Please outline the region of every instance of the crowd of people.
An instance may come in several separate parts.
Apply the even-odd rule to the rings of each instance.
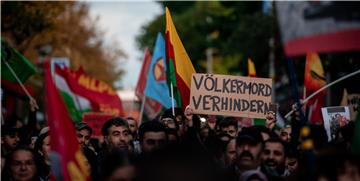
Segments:
[[[184,112],[179,108],[165,110],[156,120],[144,122],[138,125],[138,121],[130,117],[126,118],[114,117],[105,122],[102,128],[102,139],[97,139],[92,136],[93,131],[91,127],[85,123],[75,123],[75,127],[78,141],[87,160],[87,168],[91,175],[91,180],[118,181],[129,181],[134,180],[155,181],[213,181],[218,180],[241,181],[302,180],[332,181],[337,180],[345,181],[354,180],[360,180],[360,162],[358,157],[351,153],[351,147],[355,123],[351,121],[336,133],[336,138],[329,143],[323,125],[309,125],[302,127],[298,111],[296,111],[291,121],[282,128],[276,127],[276,116],[274,112],[267,113],[265,126],[258,126],[242,127],[238,125],[238,120],[232,117],[216,117],[204,115],[196,115],[190,107],[186,107]],[[37,124],[34,105],[31,105],[31,109],[26,125],[17,117],[7,118],[1,129],[2,142],[1,149],[1,166],[2,180],[22,181],[27,180],[49,180],[53,178],[58,178],[55,171],[59,165],[53,163],[50,154],[50,139],[48,127],[40,128]]]

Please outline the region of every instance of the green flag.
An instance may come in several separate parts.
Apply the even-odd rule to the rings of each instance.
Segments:
[[[29,77],[35,73],[35,68],[31,62],[15,49],[11,47],[7,44],[3,38],[1,38],[1,78],[2,80],[6,80],[14,83],[18,83],[14,75],[14,72],[16,75],[22,83],[26,81]],[[11,69],[9,67],[10,65]],[[11,70],[12,68],[13,72]]]

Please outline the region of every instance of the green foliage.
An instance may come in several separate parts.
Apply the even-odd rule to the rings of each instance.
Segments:
[[[205,53],[207,48],[213,48],[218,51],[214,56],[214,73],[240,75],[246,75],[247,60],[248,56],[254,60],[258,74],[265,77],[268,75],[267,70],[267,62],[269,55],[269,40],[275,33],[275,18],[271,15],[264,15],[261,11],[261,2],[230,2],[208,1],[198,1],[194,2],[162,2],[163,6],[169,8],[178,33],[190,57],[197,72],[206,72],[206,55]],[[157,32],[164,32],[165,28],[165,15],[160,15],[151,22],[143,26],[142,31],[137,38],[138,45],[142,49],[149,47],[152,51]]]

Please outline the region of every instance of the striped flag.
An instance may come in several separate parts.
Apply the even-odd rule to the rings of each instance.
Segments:
[[[70,88],[64,76],[55,71],[54,74],[54,80],[56,84],[56,86],[60,93],[64,101],[71,118],[74,122],[81,122],[82,120],[82,116],[84,112],[91,112],[92,110],[90,101],[86,98],[80,95],[73,92]],[[58,68],[60,67],[55,67]]]
[[[190,99],[190,94],[191,78],[193,73],[196,73],[191,61],[179,37],[172,19],[168,8],[166,6],[166,61],[167,67],[166,71],[167,75],[167,79],[170,90],[170,96],[171,94],[171,89],[173,89],[174,97],[177,103],[177,106],[182,108],[184,110],[187,105],[189,105]]]

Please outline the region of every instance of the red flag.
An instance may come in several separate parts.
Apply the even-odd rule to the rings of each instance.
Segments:
[[[141,69],[137,84],[136,88],[135,89],[135,94],[140,100],[143,97],[145,88],[146,87],[148,71],[149,68],[151,63],[151,59],[152,57],[148,49],[146,48],[145,50],[143,63]]]
[[[109,85],[104,82],[95,79],[87,75],[80,69],[77,71],[73,71],[66,67],[62,69],[56,66],[56,73],[64,78],[73,92],[86,98],[91,102],[93,110],[94,111],[109,113],[119,116],[124,116],[124,113],[121,101],[115,90],[112,89]]]
[[[309,53],[306,57],[306,61],[304,79],[304,85],[306,89],[306,96],[310,95],[322,87],[326,85],[326,81],[324,76],[324,72],[319,56],[315,53]],[[309,110],[308,115],[308,119],[311,123],[318,124],[322,124],[322,120],[323,120],[321,111],[321,107],[325,106],[324,105],[324,102],[325,92],[323,91],[308,101],[307,106],[308,104]]]
[[[90,180],[86,165],[85,158],[80,148],[80,146],[76,138],[75,129],[70,118],[64,103],[53,81],[50,69],[50,65],[47,60],[45,63],[45,90],[47,118],[50,131],[49,132],[51,140],[50,146],[52,152],[59,157],[61,165],[62,180],[68,181],[73,180],[77,180],[81,181]]]
[[[151,61],[152,57],[148,49],[146,48],[144,55],[144,58],[140,73],[138,80],[137,85],[135,89],[135,94],[141,102],[142,103],[145,88],[147,83],[147,79],[149,68],[151,64]],[[144,112],[145,112],[149,119],[154,119],[161,110],[162,106],[161,105],[158,101],[155,100],[150,98],[151,97],[146,97],[144,108]]]

